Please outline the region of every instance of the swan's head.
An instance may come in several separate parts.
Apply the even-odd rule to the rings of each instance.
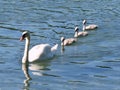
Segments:
[[[64,49],[64,44],[65,38],[63,37],[61,37],[61,45]]]
[[[79,28],[77,27],[75,27],[75,32],[78,32],[79,30]]]
[[[20,37],[20,41],[24,40],[25,39],[30,39],[30,33],[28,31],[24,31],[22,34],[21,39]]]
[[[61,37],[61,42],[64,42],[65,38],[63,37]]]
[[[65,38],[63,37],[61,37],[61,42],[64,42]]]
[[[84,25],[88,22],[86,20],[83,20],[83,25]]]

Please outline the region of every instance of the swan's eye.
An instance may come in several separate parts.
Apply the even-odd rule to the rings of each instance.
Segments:
[[[78,29],[77,27],[75,31],[79,31],[79,27]]]
[[[27,35],[28,34],[23,34],[22,38],[23,37],[24,39]]]
[[[27,36],[27,34],[23,34],[21,38],[22,38],[23,41]]]

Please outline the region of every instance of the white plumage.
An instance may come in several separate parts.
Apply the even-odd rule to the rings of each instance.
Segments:
[[[83,27],[83,31],[79,32],[79,28],[77,27],[75,27],[75,33],[74,37],[76,37],[76,38],[81,36],[85,36],[88,35],[88,32],[84,30],[84,29]]]
[[[87,21],[85,20],[83,20],[83,26],[85,30],[93,30],[99,27],[97,26],[99,25],[93,24],[91,24],[86,26]]]
[[[54,55],[54,51],[56,51],[58,46],[58,44],[56,44],[56,45],[52,47],[48,44],[42,44],[36,45],[29,50],[30,39],[30,35],[28,31],[25,31],[25,33],[24,31],[20,40],[23,41],[21,40],[26,39],[25,50],[24,51],[24,55],[22,59],[22,63],[26,63],[27,61],[32,62],[39,60],[42,60],[52,58]]]
[[[64,46],[70,45],[76,42],[78,40],[75,38],[69,38],[65,39],[64,37],[61,37],[61,45]]]

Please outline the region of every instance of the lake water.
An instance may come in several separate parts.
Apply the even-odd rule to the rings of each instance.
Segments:
[[[119,31],[120,15],[120,0],[0,0],[0,90],[120,90],[120,35]],[[29,67],[22,65],[21,60],[23,55],[24,47],[25,42],[20,42],[19,39],[23,31],[28,30],[31,32],[31,46],[41,43],[48,43],[52,45],[58,42],[59,47],[55,57],[53,59],[42,62],[35,63],[33,64],[29,64]],[[70,46],[66,46],[64,52],[61,52],[60,39],[61,36],[65,36],[66,38],[73,37],[74,31],[74,27],[77,26],[82,29],[82,19],[87,19],[89,24],[96,23],[94,24],[100,25],[98,29],[93,31],[89,31],[89,35],[85,37],[78,38],[78,42]],[[31,80],[27,80],[26,76],[27,77],[31,77]]]

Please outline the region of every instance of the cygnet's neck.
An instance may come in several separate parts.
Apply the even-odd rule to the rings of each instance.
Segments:
[[[64,48],[64,41],[65,40],[61,41],[61,47]]]
[[[24,51],[24,55],[22,59],[22,63],[27,63],[28,61],[28,54],[30,41],[30,38],[26,38],[25,48]]]
[[[61,46],[64,46],[64,41],[61,41]]]
[[[75,33],[74,37],[78,37],[78,31],[75,31]]]
[[[83,33],[85,30],[86,26],[87,25],[83,24]]]

